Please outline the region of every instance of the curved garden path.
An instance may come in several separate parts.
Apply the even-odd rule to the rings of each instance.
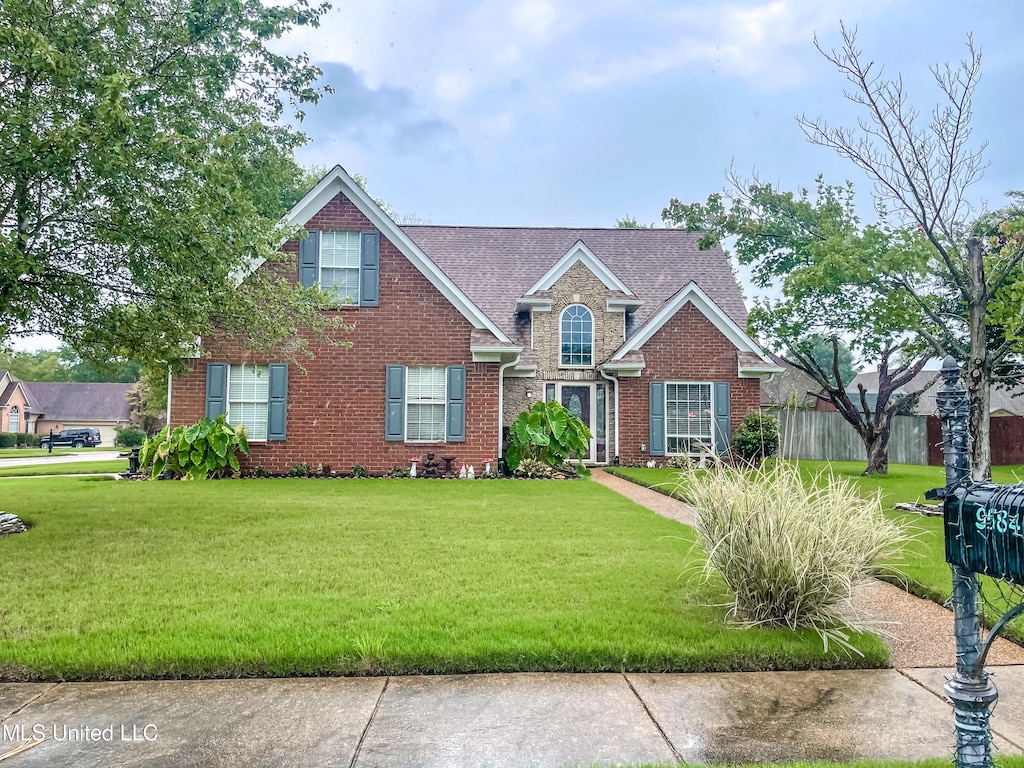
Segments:
[[[852,603],[853,614],[880,628],[883,639],[889,648],[893,665],[897,668],[938,667],[954,667],[956,662],[952,612],[932,601],[919,598],[892,584],[873,580],[855,593]],[[690,526],[694,525],[696,512],[686,503],[605,472],[599,468],[592,471],[591,479],[661,515]],[[1000,638],[993,645],[987,661],[989,666],[1000,665],[1024,664],[1024,648]]]

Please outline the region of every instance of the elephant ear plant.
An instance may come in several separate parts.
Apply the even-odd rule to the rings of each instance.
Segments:
[[[154,437],[144,441],[139,454],[140,468],[148,471],[151,478],[157,478],[168,472],[175,478],[188,479],[198,479],[230,477],[239,471],[238,452],[248,455],[249,449],[246,430],[242,425],[232,426],[227,423],[225,413],[214,419],[205,418],[195,424],[178,426],[169,432],[169,425]]]
[[[591,434],[588,427],[577,417],[556,401],[535,403],[529,410],[521,412],[510,428],[510,442],[506,458],[509,468],[514,471],[523,459],[533,459],[555,468],[562,467],[569,458],[574,457],[580,462],[577,472],[582,475],[589,475],[589,471],[582,464],[584,456],[589,455]]]

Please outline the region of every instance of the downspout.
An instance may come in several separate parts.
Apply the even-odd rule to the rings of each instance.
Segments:
[[[613,466],[619,466],[619,394],[618,381],[616,377],[609,376],[602,367],[599,371],[601,377],[614,384],[614,425],[615,435],[614,446],[615,450],[614,455]]]
[[[171,367],[168,368],[167,385],[167,395],[166,418],[166,424],[171,425],[171,392],[172,378]]]
[[[503,384],[504,372],[508,368],[519,364],[522,353],[520,352],[513,360],[508,363],[502,364],[499,368],[498,416],[497,447],[496,459],[500,461],[503,457],[503,442],[502,438],[503,430],[503,397],[504,391]]]

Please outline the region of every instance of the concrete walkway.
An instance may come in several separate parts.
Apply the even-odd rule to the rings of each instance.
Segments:
[[[106,450],[91,449],[80,452],[61,454],[49,454],[41,456],[0,458],[0,468],[70,463],[77,462],[114,460],[120,458],[121,450]]]
[[[780,673],[682,674],[527,674],[373,678],[339,678],[43,684],[0,684],[0,758],[3,768],[58,765],[85,768],[164,766],[340,766],[396,768],[400,766],[532,766],[557,768],[576,765],[781,762],[795,760],[916,759],[950,756],[953,724],[949,706],[940,696],[947,669],[924,669],[905,675],[895,670]],[[1024,744],[1024,667],[1004,667],[997,674],[1002,699],[992,722],[1000,750],[1017,753]]]

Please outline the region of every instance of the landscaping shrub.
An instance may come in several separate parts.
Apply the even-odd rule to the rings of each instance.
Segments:
[[[13,433],[0,432],[0,448],[12,448],[17,446],[17,435]]]
[[[536,402],[529,410],[521,412],[510,428],[510,441],[506,457],[507,464],[514,472],[523,460],[532,459],[553,468],[559,468],[573,456],[580,462],[579,473],[585,475],[590,473],[582,464],[583,457],[589,454],[589,441],[592,435],[588,427],[578,418],[556,401]]]
[[[775,417],[767,414],[755,413],[747,414],[733,436],[732,443],[740,458],[751,464],[760,464],[764,459],[773,457],[777,454],[779,445],[779,423]]]
[[[205,418],[197,423],[189,426],[181,425],[168,433],[169,426],[165,426],[156,436],[143,442],[139,457],[141,470],[149,469],[150,478],[157,478],[169,471],[174,478],[189,479],[230,476],[240,470],[236,452],[249,453],[246,430],[240,425],[233,427],[227,423],[225,413],[214,419]]]
[[[880,491],[863,499],[848,479],[818,474],[808,489],[796,465],[780,461],[766,468],[735,470],[720,465],[686,475],[686,495],[697,510],[697,537],[707,556],[703,576],[719,575],[736,598],[729,612],[743,624],[812,628],[820,634],[826,649],[830,641],[851,649],[844,626],[852,622],[843,612],[856,585],[887,569],[880,561],[897,553],[910,538],[906,529],[883,515]]]
[[[131,447],[141,446],[147,435],[141,428],[129,425],[130,426],[118,427],[115,428],[115,446]]]
[[[360,464],[357,464],[352,467],[351,477],[356,478],[365,478],[369,477],[369,473],[366,467]]]
[[[406,466],[395,465],[384,475],[388,478],[410,478],[410,468]]]
[[[313,473],[311,464],[306,462],[297,462],[292,465],[287,474],[288,477],[301,478],[307,478],[312,477]]]
[[[554,473],[554,469],[544,462],[537,459],[525,458],[520,461],[513,474],[518,477],[531,478],[550,479]]]

